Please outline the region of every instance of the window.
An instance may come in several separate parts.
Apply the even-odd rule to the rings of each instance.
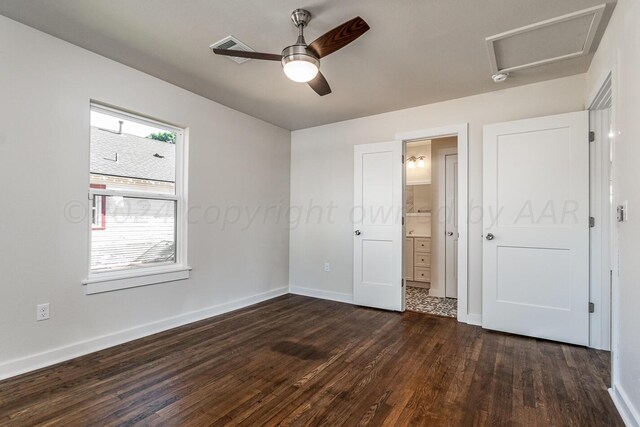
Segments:
[[[98,105],[92,104],[90,126],[90,176],[89,189],[91,229],[90,233],[89,276],[85,284],[103,283],[93,289],[114,290],[107,282],[115,282],[115,289],[165,281],[166,272],[187,271],[185,250],[186,220],[184,215],[185,197],[183,130],[175,127]],[[184,276],[171,274],[169,278],[175,280]],[[136,277],[147,277],[143,280],[127,280]]]
[[[106,196],[100,196],[96,195],[91,198],[91,216],[92,230],[103,230],[107,227],[105,226],[106,206]],[[100,188],[104,189],[107,187],[103,185],[94,184],[90,184],[90,188]]]

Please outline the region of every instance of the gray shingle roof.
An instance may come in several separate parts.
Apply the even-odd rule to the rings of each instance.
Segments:
[[[160,141],[127,134],[117,134],[91,127],[90,164],[90,173],[116,176],[131,177],[151,180],[175,182],[175,151],[176,145]]]

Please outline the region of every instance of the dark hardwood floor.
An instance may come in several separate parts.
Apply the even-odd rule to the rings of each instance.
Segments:
[[[397,314],[297,296],[286,296],[242,310],[168,331],[5,381],[0,383],[0,425],[50,425],[73,426],[135,425],[207,426],[232,425],[258,426],[263,425],[407,425],[458,426],[486,425],[623,426],[607,393],[610,357],[606,352],[487,331],[449,319],[414,313]]]

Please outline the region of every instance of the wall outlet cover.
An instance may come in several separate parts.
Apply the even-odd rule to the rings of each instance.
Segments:
[[[48,303],[44,303],[42,304],[38,304],[37,307],[36,320],[39,321],[48,320],[50,317],[50,304]]]

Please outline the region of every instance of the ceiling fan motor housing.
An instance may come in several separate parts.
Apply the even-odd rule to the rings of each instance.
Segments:
[[[320,60],[309,50],[305,44],[296,44],[285,48],[282,52],[282,57],[281,61],[285,74],[292,80],[298,82],[308,82],[318,74],[320,65]]]
[[[314,63],[319,69],[320,65],[320,61],[305,44],[296,44],[291,46],[286,47],[282,52],[282,63],[283,67],[286,63],[293,61],[304,61]]]
[[[301,26],[306,27],[311,19],[311,13],[304,9],[297,9],[292,12],[291,17],[291,18],[293,22],[296,27],[300,27]]]
[[[314,64],[317,70],[320,66],[320,61],[313,51],[309,49],[304,39],[303,28],[307,26],[311,18],[311,14],[307,10],[301,9],[297,9],[292,12],[291,17],[293,23],[299,30],[299,36],[296,44],[284,48],[282,52],[282,66],[285,67],[288,63],[296,61],[302,61]]]

